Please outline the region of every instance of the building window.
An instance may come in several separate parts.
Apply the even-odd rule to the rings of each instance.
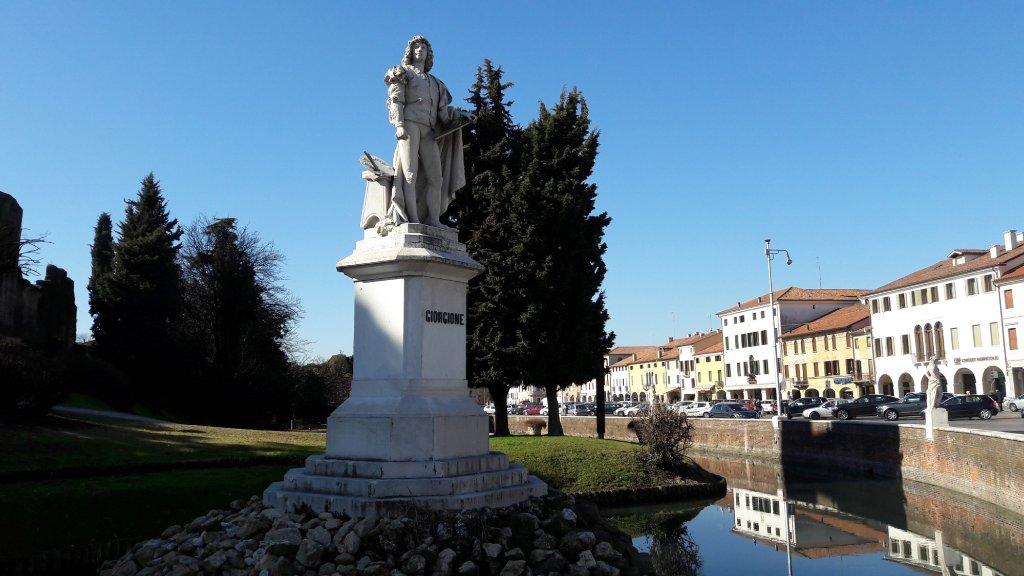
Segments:
[[[725,366],[726,370],[726,377],[731,377],[731,365],[726,364],[728,365]]]
[[[800,343],[800,351],[801,355],[806,353],[805,340],[801,338]]]
[[[761,334],[761,341],[764,345],[768,343],[767,335],[767,331],[762,329]]]
[[[982,343],[982,339],[981,325],[972,325],[973,343],[974,347],[981,347]]]
[[[817,341],[816,337],[811,337],[811,342],[812,352],[816,352],[817,351],[817,347],[816,342]]]
[[[760,317],[763,319],[765,316],[765,312],[762,310],[760,313]]]
[[[872,299],[871,303],[871,307],[872,313],[876,314],[879,313],[879,303],[878,299]]]
[[[916,361],[921,362],[925,360],[924,351],[924,347],[923,334],[921,326],[915,326],[914,341],[916,357]]]
[[[994,322],[990,324],[990,331],[991,345],[995,346],[1000,344],[1000,332],[998,323]]]
[[[885,341],[886,355],[890,356],[894,355],[894,351],[893,338],[891,337],[886,337]]]
[[[991,273],[983,277],[984,283],[984,292],[991,292],[995,290],[994,284],[993,279],[994,281],[994,277]]]
[[[936,322],[934,329],[935,351],[938,358],[943,359],[945,358],[945,348],[942,322]]]
[[[814,377],[819,377],[819,365],[817,362],[813,363],[813,369]]]
[[[882,303],[882,307],[885,312],[891,311],[891,302],[890,297],[887,296],[883,298]]]
[[[955,287],[954,283],[950,282],[945,284],[945,298],[948,300],[955,299],[956,295],[955,294]]]
[[[974,295],[978,294],[978,282],[976,278],[968,278],[967,281],[967,295]]]
[[[959,349],[959,345],[958,330],[956,327],[951,327],[950,330],[951,349],[955,350]]]
[[[829,340],[827,335],[823,337],[823,345],[825,350],[827,351],[830,349],[829,346]]]
[[[832,333],[831,338],[831,344],[832,350],[836,350],[837,349],[836,342],[836,335]]]
[[[724,318],[723,320],[724,326],[728,326],[728,318]]]
[[[855,365],[853,359],[846,359],[845,364],[846,370],[846,374],[854,374]]]
[[[1009,328],[1007,334],[1008,346],[1010,350],[1018,350],[1017,328]]]
[[[763,360],[763,366],[764,374],[768,374],[769,373],[769,369],[768,360]]]
[[[906,294],[902,293],[898,295],[898,308],[902,309],[907,307]]]
[[[929,303],[929,292],[927,288],[923,288],[919,290],[919,300],[922,305]]]
[[[910,354],[910,335],[901,335],[901,354],[906,355]]]
[[[783,377],[787,379],[789,378],[789,365],[784,365],[783,370]]]
[[[918,306],[917,293],[916,291],[912,291],[910,292],[911,302],[911,306]]]
[[[926,324],[924,330],[924,337],[926,352],[925,358],[932,358],[934,355],[934,345],[933,332],[931,324]]]
[[[874,342],[874,352],[876,357],[882,355],[881,352],[881,339],[875,337]]]
[[[1004,304],[1006,309],[1010,309],[1014,308],[1013,293],[1012,289],[1008,289],[1004,291]]]

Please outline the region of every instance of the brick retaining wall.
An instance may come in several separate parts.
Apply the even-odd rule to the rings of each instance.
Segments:
[[[960,428],[938,428],[934,442],[927,441],[923,425],[903,424],[896,426],[884,423],[792,420],[782,421],[780,431],[774,430],[770,420],[720,420],[694,419],[694,451],[712,454],[738,455],[780,462],[783,473],[789,467],[810,466],[820,470],[908,479],[960,492],[1024,515],[1024,436]],[[562,424],[566,435],[595,437],[595,418],[562,416]],[[630,418],[608,417],[605,438],[635,442],[636,436],[628,427]],[[509,416],[509,425],[513,434],[531,434],[530,422],[546,421],[546,417]]]

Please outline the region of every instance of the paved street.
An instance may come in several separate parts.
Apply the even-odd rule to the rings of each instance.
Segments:
[[[1003,411],[988,421],[976,419],[958,419],[949,421],[952,427],[958,427],[1024,434],[1024,418],[1021,418],[1020,413]],[[924,424],[923,418],[910,418],[902,419],[896,422],[892,422],[876,417],[859,417],[853,422],[869,422],[888,425],[907,424]]]

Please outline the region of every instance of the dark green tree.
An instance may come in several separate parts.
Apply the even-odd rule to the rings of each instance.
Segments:
[[[119,228],[118,238],[113,247],[114,253],[112,269],[101,289],[101,299],[110,312],[96,340],[100,353],[126,371],[142,398],[153,402],[163,395],[173,380],[173,369],[176,365],[175,340],[175,323],[180,311],[181,297],[181,273],[177,260],[182,232],[176,219],[171,219],[158,181],[151,172],[142,181],[137,197],[126,201],[125,217]]]
[[[506,406],[509,387],[523,382],[519,370],[522,348],[519,344],[519,321],[527,296],[521,276],[522,269],[528,265],[517,248],[522,209],[516,206],[519,143],[522,131],[513,121],[510,110],[512,102],[506,99],[506,90],[513,85],[503,80],[503,69],[487,60],[478,68],[468,101],[479,120],[466,134],[465,149],[467,184],[451,205],[448,215],[473,258],[485,266],[485,271],[470,282],[467,297],[468,374],[470,386],[487,388],[495,404],[495,434],[509,435]]]
[[[562,92],[556,105],[550,109],[541,103],[538,118],[527,126],[523,134],[521,172],[518,184],[517,205],[526,211],[525,225],[520,227],[522,250],[531,266],[521,271],[528,275],[529,301],[521,318],[522,330],[523,382],[545,387],[549,412],[548,434],[563,434],[558,413],[557,391],[570,385],[604,377],[603,357],[614,342],[614,335],[606,330],[608,315],[601,286],[606,272],[603,256],[607,248],[603,240],[604,230],[612,221],[606,212],[595,213],[597,186],[590,182],[598,151],[599,133],[591,129],[587,101],[577,89]]]
[[[295,374],[290,372],[286,346],[293,322],[299,315],[298,306],[281,285],[279,271],[282,257],[271,245],[262,241],[255,233],[238,229],[234,218],[220,218],[212,220],[201,219],[188,228],[182,257],[184,277],[184,306],[180,324],[183,338],[191,347],[191,356],[198,358],[193,381],[201,387],[188,395],[194,416],[206,421],[225,424],[270,426],[283,424],[290,415],[290,393]]]
[[[91,274],[87,288],[89,296],[89,312],[93,319],[92,330],[95,340],[104,340],[106,333],[105,324],[111,321],[110,316],[111,312],[107,299],[109,290],[108,281],[113,269],[114,253],[111,216],[104,211],[98,218],[94,231],[94,240],[91,246]]]

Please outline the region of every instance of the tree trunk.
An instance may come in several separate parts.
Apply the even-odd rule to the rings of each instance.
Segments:
[[[495,409],[494,420],[494,436],[510,436],[507,407],[508,391],[508,387],[504,386],[496,385],[488,387]]]
[[[604,375],[603,373],[596,376],[596,416],[596,431],[598,439],[603,439],[605,432],[605,401]]]
[[[558,386],[553,384],[546,384],[545,388],[548,405],[548,436],[563,436],[564,434],[560,420],[559,408],[557,396]]]

